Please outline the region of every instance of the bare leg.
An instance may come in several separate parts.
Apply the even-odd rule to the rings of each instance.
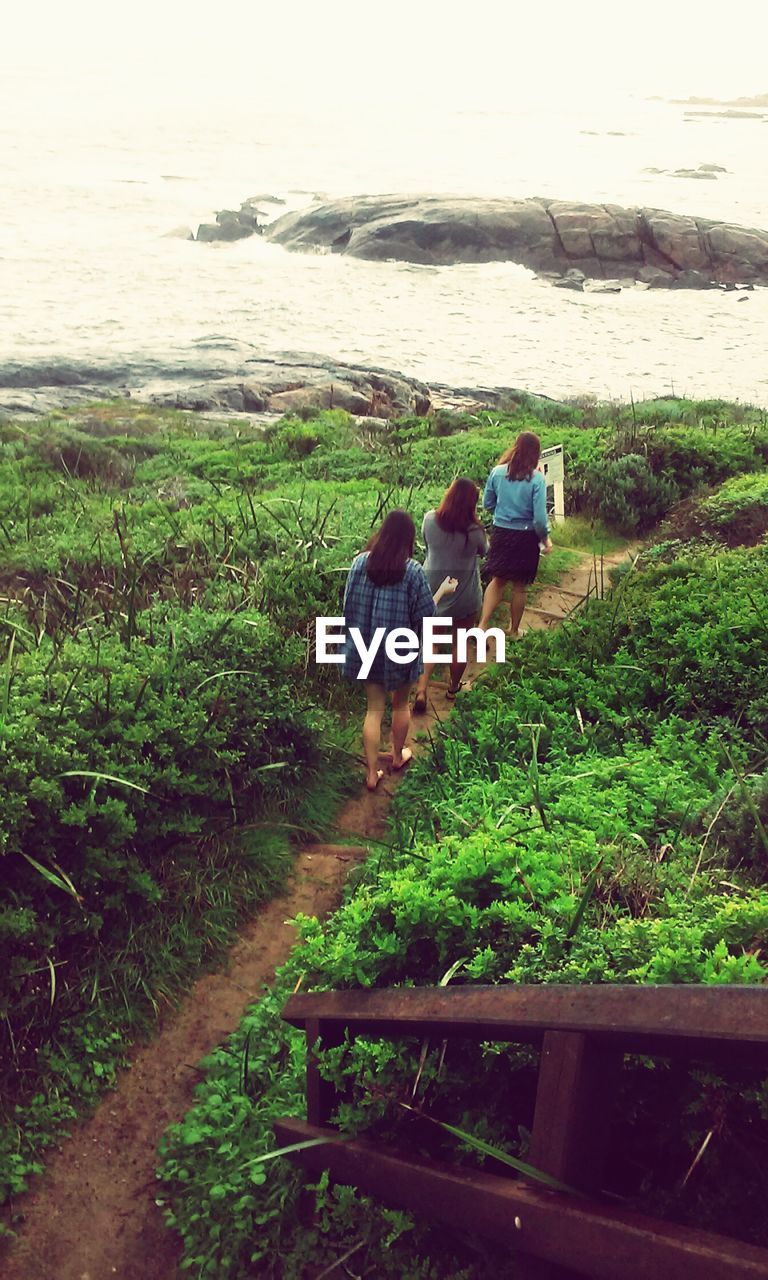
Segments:
[[[422,698],[426,700],[429,680],[436,664],[425,664],[423,673],[419,678],[416,687],[416,695],[417,699]]]
[[[458,662],[458,643],[457,632],[475,627],[477,620],[477,614],[474,614],[455,620],[454,625],[452,649],[452,659],[450,667],[450,690],[458,691],[466,666],[466,661]]]
[[[410,685],[405,685],[392,692],[392,751],[393,767],[397,769],[401,768],[411,756],[410,750],[404,747],[410,725],[410,710],[409,703]]]
[[[381,725],[386,703],[386,693],[383,686],[367,681],[365,687],[368,705],[363,727],[363,743],[366,762],[366,784],[370,790],[375,789],[381,775],[378,766],[379,751],[381,736]]]
[[[512,585],[512,594],[510,606],[510,633],[513,637],[518,635],[520,625],[526,605],[527,595],[527,584],[514,582]]]
[[[489,627],[491,618],[496,609],[501,602],[506,584],[504,579],[493,577],[485,590],[479,627],[484,630]]]

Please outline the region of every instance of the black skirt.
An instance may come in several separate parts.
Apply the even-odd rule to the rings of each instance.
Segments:
[[[483,577],[488,580],[495,577],[508,581],[529,585],[534,581],[538,568],[540,556],[539,538],[534,530],[512,530],[494,526],[491,533],[490,548],[483,567]]]

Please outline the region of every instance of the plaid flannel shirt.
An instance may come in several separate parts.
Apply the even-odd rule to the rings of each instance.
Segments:
[[[386,635],[396,628],[409,628],[421,638],[423,618],[435,616],[436,612],[431,591],[422,567],[411,558],[407,561],[404,575],[400,582],[381,587],[373,583],[366,573],[367,552],[356,557],[350,569],[345,590],[343,609],[345,625],[344,675],[350,679],[357,679],[362,665],[361,658],[349,633],[350,626],[358,628],[366,645],[370,644],[376,629],[383,626],[385,634],[367,679],[390,690],[415,681],[424,669],[421,653],[409,664],[395,663],[385,655]]]

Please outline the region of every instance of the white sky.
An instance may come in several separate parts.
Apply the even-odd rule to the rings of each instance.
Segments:
[[[593,100],[623,88],[639,94],[736,96],[768,91],[768,0],[745,0],[712,16],[705,6],[677,0],[527,0],[519,6],[512,0],[300,0],[40,0],[18,0],[4,13],[2,74],[8,88],[29,73],[50,77],[50,83],[98,84],[109,100],[129,94],[137,109],[173,99],[178,102],[280,99],[281,106],[346,105],[361,112],[390,102],[493,109],[541,104],[573,95]]]

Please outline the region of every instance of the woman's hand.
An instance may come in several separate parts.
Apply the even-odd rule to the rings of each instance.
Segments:
[[[549,554],[553,549],[553,544],[550,537],[547,537],[546,541],[540,545],[540,549],[542,554]]]
[[[452,594],[456,589],[458,585],[458,579],[453,577],[447,576],[442,582],[434,594],[433,599],[434,603],[438,604],[445,595]]]

